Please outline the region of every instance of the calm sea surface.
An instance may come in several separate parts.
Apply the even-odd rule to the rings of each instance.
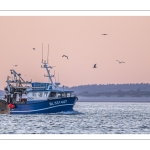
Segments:
[[[38,115],[0,115],[0,134],[150,134],[150,103],[123,102],[77,102],[74,108],[74,111],[70,112],[66,112],[54,114]]]

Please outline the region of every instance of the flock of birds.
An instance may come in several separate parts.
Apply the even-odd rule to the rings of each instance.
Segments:
[[[117,60],[115,61],[118,61],[119,64],[125,63],[125,62]],[[66,57],[68,60],[68,56],[67,55],[63,55],[62,57]],[[96,67],[97,64],[94,64],[93,68],[97,68],[97,65]],[[48,67],[52,69],[52,68],[56,66],[50,66]],[[105,36],[109,34],[102,34],[100,34]],[[17,67],[17,65],[15,65],[13,66]],[[32,49],[35,50],[35,48]]]

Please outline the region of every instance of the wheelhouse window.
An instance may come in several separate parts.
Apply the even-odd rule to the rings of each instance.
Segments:
[[[38,92],[38,97],[42,97],[43,96],[43,92]]]
[[[69,93],[66,93],[66,97],[71,97],[71,93],[67,92]]]
[[[75,95],[75,93],[73,92],[71,92],[71,97],[74,97]]]
[[[48,96],[48,92],[44,92],[44,95],[42,95],[46,98]]]
[[[33,91],[32,96],[36,97],[36,93],[34,92]]]
[[[49,97],[55,97],[56,96],[56,92],[51,92]]]
[[[37,97],[42,97],[43,96],[43,92],[33,92],[32,95],[34,97],[39,98]]]
[[[63,91],[62,96],[63,97],[65,97],[65,93]]]
[[[57,96],[60,97],[62,97],[62,93],[60,92],[58,92]]]

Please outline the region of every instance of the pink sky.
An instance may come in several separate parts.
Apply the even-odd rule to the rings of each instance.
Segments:
[[[49,45],[49,65],[56,66],[52,71],[51,69],[52,75],[55,69],[56,79],[58,82],[58,72],[61,85],[70,86],[89,84],[111,84],[134,83],[150,83],[150,21],[150,17],[139,17],[133,16],[125,17],[123,16],[119,17],[97,16],[93,17],[83,16],[57,17],[59,16],[31,17],[32,16],[24,17],[11,17],[7,16],[3,17],[1,15],[0,20],[0,66],[1,70],[0,85],[0,89],[3,89],[6,84],[7,75],[10,75],[10,69],[16,69],[17,72],[22,74],[22,76],[25,80],[29,80],[42,82],[46,82],[49,80],[43,76],[47,72],[39,66],[41,66],[42,48],[42,42],[44,46],[44,59],[48,58],[47,57],[48,43]],[[69,60],[62,58],[63,53],[68,56]],[[125,61],[125,64],[120,64],[115,60]],[[95,63],[97,63],[97,69],[92,68]],[[12,64],[16,64],[19,65],[15,68]],[[102,36],[103,33],[107,33],[107,36]],[[35,51],[31,48],[36,47]]]

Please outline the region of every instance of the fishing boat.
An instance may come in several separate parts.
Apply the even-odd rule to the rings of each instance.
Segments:
[[[22,78],[20,73],[18,73],[13,69],[10,70],[12,77],[8,76],[7,79],[7,86],[4,88],[6,93],[4,98],[0,100],[0,113],[3,114],[37,114],[54,113],[61,112],[72,111],[75,104],[78,99],[78,98],[74,93],[74,91],[66,90],[65,91],[64,87],[60,87],[60,83],[58,82],[53,82],[52,78],[54,75],[52,76],[50,73],[51,66],[49,66],[47,61],[43,62],[43,58],[41,68],[45,68],[47,72],[47,75],[43,75],[49,78],[49,82],[45,83],[41,82],[38,82],[26,81]]]

